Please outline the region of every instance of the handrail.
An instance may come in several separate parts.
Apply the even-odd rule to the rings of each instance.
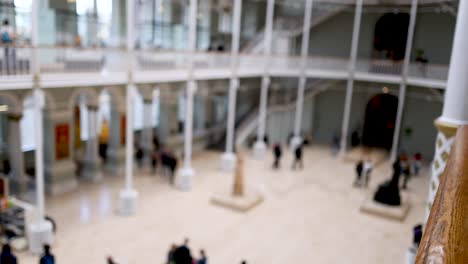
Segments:
[[[445,170],[441,178],[440,184],[430,214],[419,249],[416,260],[417,264],[447,263],[456,264],[468,263],[468,157],[468,124],[459,128],[449,156]]]

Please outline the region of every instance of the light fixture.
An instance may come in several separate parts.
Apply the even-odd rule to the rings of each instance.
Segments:
[[[8,110],[8,105],[0,105],[0,112],[7,112]]]
[[[388,87],[383,87],[382,90],[383,93],[387,94],[389,91]]]

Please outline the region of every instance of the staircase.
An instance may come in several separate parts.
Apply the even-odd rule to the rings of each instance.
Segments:
[[[303,21],[301,17],[287,18],[282,17],[278,18],[274,21],[274,28],[273,37],[287,38],[291,39],[302,35],[303,29]],[[314,13],[312,17],[309,30],[320,24],[340,13],[347,7],[344,6],[337,6],[332,9],[317,9]],[[241,48],[243,52],[257,54],[263,52],[264,42],[264,29],[248,42]]]
[[[236,140],[235,142],[235,146],[245,145],[249,137],[253,136],[258,125],[258,117],[259,115],[258,110],[253,111],[246,117],[244,122],[236,126],[235,135]],[[313,83],[305,90],[304,99],[304,103],[308,101],[316,96],[320,93],[335,85],[338,81],[332,80],[318,80]],[[268,109],[267,116],[278,112],[295,111],[296,109],[296,99],[294,96],[290,101],[281,103],[273,104],[269,104]]]

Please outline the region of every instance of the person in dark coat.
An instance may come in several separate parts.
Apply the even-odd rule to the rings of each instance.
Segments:
[[[292,168],[295,169],[296,169],[297,165],[299,165],[299,168],[302,169],[303,169],[303,165],[302,156],[303,151],[302,148],[303,148],[302,144],[300,144],[295,148],[294,155],[295,153],[295,158],[293,162]]]
[[[354,183],[354,186],[361,186],[361,182],[363,170],[364,164],[362,160],[361,160],[357,163],[356,168],[356,179]]]
[[[4,244],[6,245],[3,245],[1,254],[0,255],[0,263],[3,264],[15,264],[17,263],[17,259],[15,255],[11,252],[11,248],[9,244]]]
[[[46,244],[45,246],[44,244],[44,252],[40,259],[40,260],[39,264],[55,264],[55,259],[53,255],[50,251],[50,246]]]
[[[275,144],[273,149],[274,155],[274,162],[273,167],[274,169],[278,169],[280,165],[280,159],[282,155],[281,145],[279,144]]]

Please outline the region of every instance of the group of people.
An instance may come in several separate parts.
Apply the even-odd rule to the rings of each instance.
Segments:
[[[153,137],[153,147],[151,153],[151,162],[152,172],[155,174],[159,167],[161,174],[169,176],[171,183],[174,179],[175,171],[177,168],[178,161],[176,156],[168,148],[162,147],[157,137]],[[136,151],[135,155],[137,163],[139,168],[143,168],[144,151],[140,144],[136,143]]]
[[[371,173],[374,167],[373,163],[371,159],[367,159],[366,161],[361,160],[357,163],[356,168],[356,178],[353,185],[356,187],[366,187],[367,189],[370,179]]]
[[[17,264],[18,262],[17,258],[12,251],[11,246],[8,244],[4,244],[2,248],[2,252],[0,254],[0,264]],[[40,257],[39,260],[39,264],[54,264],[55,262],[55,258],[53,254],[52,254],[50,250],[50,246],[46,244],[45,246],[44,244],[44,249],[43,253]]]
[[[303,144],[301,143],[294,147],[294,158],[292,166],[292,169],[296,169],[298,167],[303,170],[303,162],[302,158],[303,154]],[[282,155],[282,149],[281,144],[277,143],[273,145],[273,152],[274,158],[273,169],[279,169],[280,167],[280,163]]]
[[[167,264],[206,264],[208,263],[208,259],[203,249],[200,250],[200,255],[199,259],[192,257],[190,249],[188,245],[189,241],[186,237],[183,244],[179,246],[175,244],[172,245],[167,257]]]
[[[0,31],[0,40],[4,50],[4,56],[2,66],[5,68],[1,70],[6,72],[8,74],[14,74],[16,69],[16,51],[13,46],[15,44],[16,36],[15,31],[14,33],[14,28],[10,25],[9,20],[5,19],[2,24]]]
[[[412,164],[410,164],[410,161],[407,155],[403,153],[397,160],[393,165],[394,169],[397,167],[398,172],[403,175],[403,180],[402,189],[406,189],[411,175],[418,176],[422,165],[422,154],[418,152],[414,154]],[[368,187],[369,182],[371,173],[374,167],[373,163],[369,158],[365,161],[361,160],[356,164],[356,179],[354,182],[354,186],[359,187],[363,186]]]

